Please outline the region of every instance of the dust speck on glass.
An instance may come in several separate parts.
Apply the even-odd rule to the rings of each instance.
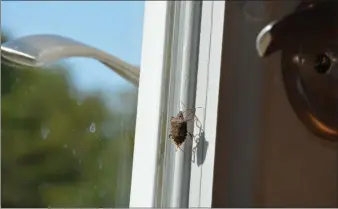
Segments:
[[[107,208],[118,207],[128,207],[129,203],[137,98],[137,88],[95,59],[77,57],[61,60],[50,65],[37,68],[17,66],[1,61],[1,102],[2,178],[1,203],[4,208],[73,207]],[[2,3],[2,28],[1,39],[2,43],[29,35],[42,34],[55,34],[71,38],[104,51],[134,66],[140,66],[141,45],[143,24],[144,2],[114,1],[99,2],[93,1],[63,1],[39,2],[7,1]]]
[[[96,127],[95,123],[91,123],[90,127],[89,128],[90,132],[94,133],[96,131]]]
[[[44,140],[47,139],[48,135],[50,132],[49,128],[45,126],[41,127],[41,133],[42,137]]]

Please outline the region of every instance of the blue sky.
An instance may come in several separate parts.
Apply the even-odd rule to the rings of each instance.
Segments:
[[[144,5],[144,1],[1,1],[1,16],[2,30],[10,33],[13,38],[34,34],[57,34],[72,38],[105,51],[136,66],[140,65],[143,23]],[[75,83],[82,89],[102,89],[106,91],[115,90],[125,87],[132,86],[127,82],[95,60],[83,58],[72,58],[65,61],[71,65]]]

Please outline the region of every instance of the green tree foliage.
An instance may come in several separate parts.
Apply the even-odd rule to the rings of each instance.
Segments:
[[[60,67],[53,69],[20,68],[11,66],[2,60],[1,65],[1,134],[2,139],[1,148],[1,196],[2,207],[128,207],[129,199],[136,103],[136,92],[124,92],[116,95],[122,102],[126,100],[133,105],[128,109],[123,111],[112,108],[108,109],[102,101],[102,95],[99,91],[83,96],[69,82],[68,71]]]

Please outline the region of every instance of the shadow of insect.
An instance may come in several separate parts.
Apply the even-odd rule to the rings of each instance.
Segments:
[[[205,139],[205,134],[203,130],[201,128],[197,138],[195,140],[196,144],[194,148],[192,150],[192,157],[191,162],[197,164],[197,166],[201,166],[204,163],[207,152],[209,146],[209,142]]]
[[[188,123],[189,121],[193,121],[196,119],[198,120],[196,116],[194,114],[196,112],[194,112],[196,108],[192,108],[185,111],[179,111],[179,112],[176,117],[171,117],[170,122],[170,131],[169,138],[171,138],[176,146],[175,150],[176,152],[178,148],[179,149],[184,152],[181,148],[181,145],[186,141],[188,134],[193,140],[194,136],[190,133],[188,131]],[[188,112],[188,111],[192,111],[186,116],[188,117],[184,117],[183,113]],[[194,117],[193,118],[189,118],[189,116],[192,112],[193,113]]]

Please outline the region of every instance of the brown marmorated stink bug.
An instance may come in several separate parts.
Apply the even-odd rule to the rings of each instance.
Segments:
[[[170,131],[169,138],[171,138],[176,146],[175,152],[176,150],[177,152],[177,148],[181,149],[183,151],[180,147],[185,141],[189,133],[190,137],[194,137],[193,136],[192,134],[188,132],[187,128],[187,122],[194,119],[195,118],[189,119],[184,117],[183,112],[184,111],[179,111],[179,112],[176,117],[171,117],[170,124]]]

